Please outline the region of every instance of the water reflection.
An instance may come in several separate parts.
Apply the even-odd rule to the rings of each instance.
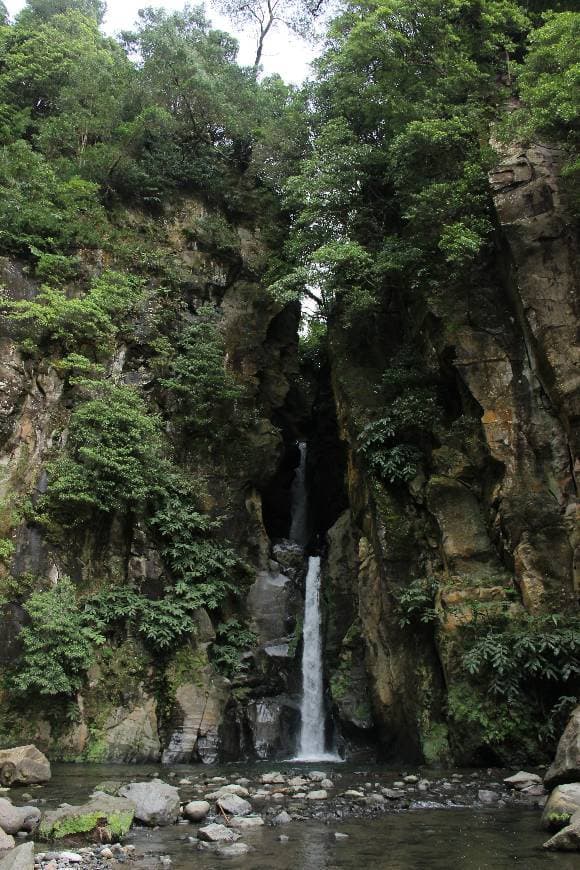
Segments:
[[[580,855],[545,853],[541,847],[547,836],[539,828],[540,812],[530,808],[456,808],[437,809],[425,808],[381,816],[373,820],[296,821],[281,828],[266,826],[244,833],[244,841],[254,848],[247,856],[223,859],[209,852],[200,851],[186,839],[197,830],[194,825],[179,825],[155,830],[135,828],[129,836],[140,856],[149,855],[150,870],[158,870],[160,854],[171,855],[173,870],[218,870],[224,866],[233,870],[451,870],[512,870],[517,867],[533,870],[580,870]],[[35,796],[45,798],[49,807],[64,801],[82,803],[97,783],[106,780],[128,781],[148,777],[157,772],[167,780],[171,771],[152,765],[142,766],[54,765],[52,782],[35,791]],[[289,765],[237,765],[202,767],[175,767],[176,781],[183,776],[208,777],[221,773],[232,779],[245,775],[257,778],[258,774],[277,767],[289,772]],[[367,779],[388,780],[389,774],[385,767],[370,767],[361,772],[344,763],[334,766],[334,775],[343,790]],[[13,789],[11,795],[17,804],[24,789]],[[348,833],[348,839],[335,840],[335,832]],[[290,837],[287,842],[279,842],[280,834]]]

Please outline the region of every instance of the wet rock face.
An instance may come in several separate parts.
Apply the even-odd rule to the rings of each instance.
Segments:
[[[150,762],[159,760],[161,755],[161,746],[157,724],[157,701],[153,698],[144,696],[142,703],[132,707],[119,707],[113,710],[104,725],[104,738],[107,743],[106,760],[115,763]]]
[[[353,533],[358,550],[355,589],[372,710],[380,742],[388,753],[403,751],[445,757],[451,751],[460,763],[481,763],[489,745],[473,728],[462,729],[448,712],[466,684],[460,663],[464,652],[463,630],[479,608],[516,618],[525,613],[569,612],[577,606],[579,547],[574,464],[579,451],[580,357],[577,342],[576,230],[560,192],[558,175],[562,154],[556,149],[534,147],[509,151],[489,180],[500,229],[497,250],[473,271],[471,290],[443,287],[424,303],[430,314],[419,325],[413,312],[394,303],[372,348],[380,362],[352,353],[338,327],[329,334],[333,389],[340,433],[348,448],[347,484]],[[359,421],[381,417],[381,378],[401,348],[401,333],[416,335],[414,346],[426,374],[437,372],[439,398],[446,424],[433,430],[433,444],[421,473],[405,486],[392,486],[369,473],[358,451]],[[433,575],[438,581],[435,630],[417,624],[401,629],[397,612],[397,595],[415,580]],[[510,758],[510,749],[504,746],[497,757]],[[408,737],[406,748],[396,743],[401,734]]]
[[[267,697],[256,699],[248,704],[245,712],[247,724],[251,737],[250,754],[260,759],[265,759],[275,757],[287,757],[293,754],[300,719],[297,701],[291,699],[286,695],[275,697]]]
[[[574,709],[559,743],[554,761],[546,773],[544,780],[546,787],[550,788],[567,783],[580,782],[580,705]]]
[[[216,674],[209,665],[199,672],[199,682],[185,682],[177,688],[170,736],[162,757],[163,763],[188,763],[199,761],[206,763],[212,763],[219,759],[222,745],[220,731],[229,694],[227,681]]]

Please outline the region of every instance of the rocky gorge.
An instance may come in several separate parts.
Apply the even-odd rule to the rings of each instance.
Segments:
[[[213,28],[201,9],[143,11],[132,31],[113,39],[102,32],[104,8],[95,0],[30,0],[13,20],[0,5],[0,723],[0,870],[59,870],[72,864],[187,865],[192,852],[202,868],[223,857],[264,866],[359,867],[362,854],[378,867],[393,835],[409,867],[425,865],[413,828],[457,841],[463,823],[491,867],[496,853],[508,862],[511,824],[526,834],[517,856],[532,866],[580,846],[580,653],[578,479],[580,432],[580,356],[578,341],[577,11],[565,0],[376,0],[334,10],[310,81],[299,87],[239,63],[234,37]],[[476,830],[479,822],[497,835],[489,849]]]

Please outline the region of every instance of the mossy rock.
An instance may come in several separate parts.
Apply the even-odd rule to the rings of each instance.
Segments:
[[[129,831],[135,814],[135,806],[131,801],[97,792],[88,803],[80,806],[67,806],[45,813],[42,817],[37,836],[41,840],[57,840],[65,838],[73,838],[77,840],[91,839],[98,830],[99,841],[117,841]]]

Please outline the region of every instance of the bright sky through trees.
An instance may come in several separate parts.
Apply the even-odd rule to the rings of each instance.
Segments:
[[[287,30],[280,30],[270,33],[262,59],[262,65],[265,73],[279,73],[286,82],[300,83],[308,74],[308,65],[314,55],[313,47]],[[109,0],[104,26],[106,32],[113,34],[125,29],[131,29],[136,19],[138,9],[150,5],[171,10],[182,9],[185,0],[165,0],[165,2],[147,2],[147,0]],[[214,11],[209,1],[206,5],[209,16],[215,26],[220,27],[236,36],[240,44],[240,54],[239,59],[241,63],[251,65],[254,60],[256,50],[254,37],[249,33],[234,32],[234,26],[225,17]],[[24,0],[4,0],[10,16],[17,14],[25,4]]]

